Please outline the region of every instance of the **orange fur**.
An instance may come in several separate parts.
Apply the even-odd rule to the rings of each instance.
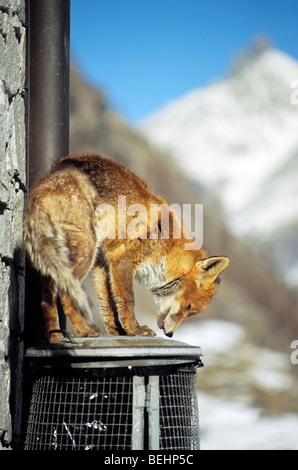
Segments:
[[[106,327],[110,334],[151,335],[156,334],[146,326],[139,326],[134,314],[133,286],[135,277],[152,290],[158,309],[158,326],[163,329],[166,335],[171,336],[183,319],[203,310],[215,293],[218,275],[228,264],[228,257],[207,257],[206,252],[197,246],[183,229],[180,238],[175,237],[181,228],[176,215],[170,210],[167,201],[149,190],[145,183],[124,167],[112,160],[95,155],[86,154],[60,158],[54,164],[52,169],[33,189],[29,199],[24,225],[24,244],[29,260],[42,276],[43,291],[42,306],[47,332],[57,327],[56,295],[60,295],[65,312],[71,319],[79,336],[93,336],[101,333],[93,324],[93,315],[80,282],[92,271],[95,291],[99,300]],[[157,211],[153,217],[150,211],[158,207],[164,210],[168,218],[164,218],[162,213]],[[192,243],[195,249],[185,250],[185,243]],[[124,212],[120,209],[124,203],[128,211]]]

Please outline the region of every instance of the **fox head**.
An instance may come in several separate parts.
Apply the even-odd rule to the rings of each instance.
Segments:
[[[207,305],[215,294],[219,281],[219,274],[229,265],[229,259],[226,257],[211,257],[203,260],[197,261],[189,273],[180,278],[176,279],[162,287],[153,291],[159,311],[157,321],[159,328],[163,329],[166,336],[172,337],[174,332],[184,319],[190,316],[200,313]]]

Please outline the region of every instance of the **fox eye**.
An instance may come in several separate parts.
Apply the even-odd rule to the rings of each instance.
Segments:
[[[191,303],[188,303],[188,304],[185,309],[186,310],[190,310],[191,308]]]

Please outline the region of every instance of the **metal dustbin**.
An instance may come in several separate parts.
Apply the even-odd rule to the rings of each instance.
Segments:
[[[25,425],[24,450],[138,450],[142,449],[157,450],[199,450],[199,422],[196,380],[196,370],[203,365],[201,361],[201,349],[184,343],[157,337],[117,337],[65,339],[35,348],[28,348],[25,353]]]

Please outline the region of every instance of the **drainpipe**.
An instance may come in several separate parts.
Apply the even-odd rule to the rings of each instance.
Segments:
[[[48,170],[54,158],[69,154],[69,77],[70,73],[69,56],[70,22],[70,0],[29,0],[29,127],[28,178],[30,188],[37,178]]]
[[[29,190],[34,184],[50,167],[55,158],[69,153],[69,99],[70,61],[69,57],[70,23],[70,0],[28,0],[29,28],[28,71],[28,144],[27,179]],[[42,316],[40,304],[41,299],[39,278],[31,268],[27,265],[26,274],[26,297],[25,340],[29,343],[43,340],[43,331]],[[65,317],[60,308],[59,316],[61,328],[65,328],[66,324]]]

